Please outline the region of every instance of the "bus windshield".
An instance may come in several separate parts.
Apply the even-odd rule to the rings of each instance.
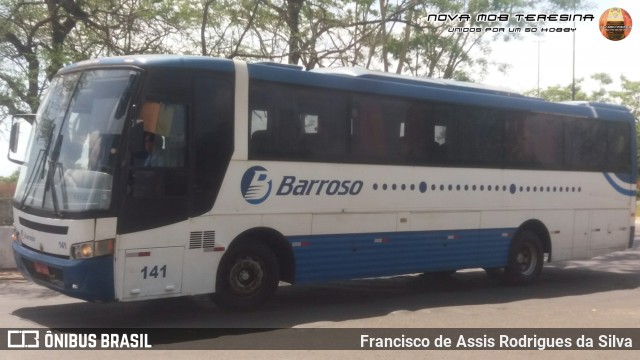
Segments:
[[[27,172],[22,172],[16,192],[15,199],[21,208],[34,208],[53,211],[57,213],[109,209],[111,202],[111,193],[118,146],[129,101],[138,73],[132,70],[114,69],[68,73],[54,78],[48,91],[39,108],[27,152]]]

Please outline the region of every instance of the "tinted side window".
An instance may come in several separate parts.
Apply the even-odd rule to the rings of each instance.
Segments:
[[[565,132],[565,150],[566,164],[571,170],[596,171],[604,170],[607,150],[607,128],[604,122],[592,119],[586,119],[576,118],[567,120]]]
[[[375,95],[351,94],[335,91],[253,81],[251,85],[249,100],[250,106],[249,159],[339,162],[409,165],[456,166],[550,170],[606,171],[630,172],[630,133],[628,124],[550,114],[487,108],[457,104],[411,101]]]
[[[434,133],[435,127],[433,123],[433,107],[426,104],[415,103],[410,105],[406,112],[406,116],[402,121],[400,125],[400,151],[405,163],[412,164],[425,164],[431,159],[433,159],[433,149],[440,145],[437,141]],[[439,133],[443,142],[446,140],[446,134],[441,131]]]
[[[232,81],[221,78],[201,75],[196,77],[195,81],[194,104],[194,118],[195,122],[194,131],[195,146],[194,169],[194,191],[192,205],[192,215],[202,214],[212,208],[220,188],[233,152],[233,114],[234,102]]]
[[[607,157],[606,162],[608,171],[627,173],[631,173],[631,150],[630,137],[633,132],[629,124],[625,123],[611,122],[606,123],[608,129],[607,136]]]
[[[350,141],[351,157],[355,162],[376,163],[396,163],[402,161],[402,138],[407,134],[403,129],[409,108],[409,103],[399,100],[392,100],[374,96],[353,96],[351,102]]]
[[[559,169],[563,167],[563,133],[564,125],[562,119],[546,114],[518,112],[508,112],[505,126],[506,132],[505,136],[506,162],[507,167],[538,169]]]
[[[122,202],[122,216],[118,222],[118,232],[128,233],[170,224],[185,220],[189,217],[189,195],[192,191],[190,166],[193,160],[191,134],[193,129],[192,78],[190,73],[173,69],[151,69],[145,76],[144,90],[135,124],[130,129],[130,166],[125,175],[126,195]],[[143,141],[147,142],[142,146]]]
[[[253,82],[251,86],[249,100],[250,105],[249,159],[320,161],[343,161],[347,151],[348,97],[343,93],[319,89],[312,89],[276,84]]]
[[[454,119],[452,126],[453,133],[451,137],[451,146],[455,147],[454,156],[456,164],[463,165],[474,165],[490,167],[501,167],[503,160],[503,151],[504,125],[500,113],[485,109],[470,107],[465,107],[461,108],[453,109]]]
[[[502,124],[496,113],[470,108],[461,110],[451,105],[422,102],[412,102],[375,96],[353,96],[351,104],[350,139],[350,158],[355,162],[387,164],[438,165],[483,164],[488,167],[501,160],[503,151],[502,140],[503,133]]]
[[[143,122],[144,128],[144,152],[133,158],[134,164],[150,167],[181,167],[185,166],[186,158],[186,146],[187,112],[186,105],[161,101],[144,101],[140,113],[140,118]]]
[[[295,91],[295,119],[299,124],[301,140],[299,144],[301,152],[306,159],[313,161],[328,161],[335,162],[343,160],[347,152],[348,97],[343,93],[319,90],[299,89]]]
[[[258,83],[251,83],[249,97],[249,159],[274,159],[276,154],[275,141],[275,133],[278,127],[275,121],[277,111],[279,103],[278,97],[272,93],[278,90],[272,84],[271,90],[269,85]]]
[[[443,165],[452,164],[454,151],[452,137],[454,134],[453,128],[454,124],[453,118],[454,114],[454,107],[450,105],[434,105],[429,107],[431,108],[431,114],[428,119],[427,136],[426,140],[427,148],[427,159],[430,164]]]

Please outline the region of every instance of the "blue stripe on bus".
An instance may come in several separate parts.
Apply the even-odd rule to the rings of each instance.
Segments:
[[[626,189],[617,184],[613,179],[609,173],[603,172],[603,174],[605,178],[612,187],[619,193],[626,196],[636,196],[636,191],[631,189]]]
[[[636,179],[632,174],[626,173],[615,173],[614,175],[621,181],[628,184],[635,185],[636,183]]]
[[[502,267],[506,265],[509,247],[515,228],[501,229],[459,230],[380,233],[297,236],[288,237],[293,249],[296,262],[296,283],[305,283],[335,280],[385,276],[431,271],[441,271],[468,268],[483,268]]]

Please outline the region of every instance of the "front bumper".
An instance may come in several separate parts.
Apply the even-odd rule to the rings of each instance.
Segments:
[[[13,250],[16,263],[18,268],[25,277],[36,283],[69,296],[89,301],[107,302],[115,300],[113,255],[80,260],[63,258],[49,255],[36,251],[22,245],[17,242],[13,242]]]

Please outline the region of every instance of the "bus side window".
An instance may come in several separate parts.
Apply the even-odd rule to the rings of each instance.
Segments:
[[[447,126],[445,125],[435,125],[434,128],[434,143],[438,146],[442,146],[446,145],[447,141]]]
[[[622,123],[610,122],[606,124],[608,129],[607,140],[607,158],[606,163],[609,171],[625,173],[631,173],[630,163],[631,165],[630,157],[631,153],[630,134],[633,134],[628,123]]]
[[[264,157],[269,152],[270,144],[268,129],[268,111],[256,109],[251,111],[251,126],[250,130],[251,134],[249,148],[250,146],[250,154],[258,158]]]
[[[440,165],[449,163],[452,143],[453,128],[449,120],[454,116],[453,107],[448,105],[434,105],[429,108],[428,117],[428,124],[426,137],[424,141],[426,142],[428,147],[427,156],[428,163]]]
[[[318,122],[319,116],[316,114],[301,114],[300,116],[302,120],[303,124],[303,133],[306,134],[318,134],[319,130],[318,129],[319,124]]]
[[[146,101],[143,104],[140,116],[144,126],[144,151],[133,156],[134,165],[139,165],[153,167],[181,167],[185,166],[186,148],[185,140],[186,134],[186,106],[182,104],[177,104],[161,102]]]
[[[361,98],[357,106],[352,111],[352,155],[358,159],[362,159],[366,161],[378,161],[387,155],[386,148],[384,121],[379,102],[372,98]]]
[[[567,120],[565,127],[565,141],[567,161],[572,170],[583,171],[596,171],[608,167],[605,163],[607,156],[607,130],[604,124],[593,119],[584,119],[577,118]]]
[[[293,88],[295,97],[294,110],[297,114],[298,128],[300,132],[300,139],[296,153],[297,158],[310,161],[344,161],[347,150],[347,144],[346,131],[348,107],[348,97],[343,93],[320,90],[313,90]]]
[[[192,129],[194,157],[191,161],[194,167],[193,178],[193,187],[190,216],[199,216],[212,209],[214,205],[225,176],[226,170],[234,150],[233,110],[234,106],[233,86],[230,77],[224,76],[216,76],[205,73],[197,74],[194,82],[193,117],[194,124]]]
[[[164,144],[165,162],[164,166],[175,167],[180,167],[185,166],[186,150],[186,118],[187,114],[186,107],[181,104],[168,104],[167,108],[171,108],[170,112],[172,116],[172,125],[164,138]]]
[[[248,147],[250,159],[271,159],[276,152],[276,148],[274,143],[274,137],[278,128],[277,113],[276,109],[279,101],[275,96],[278,92],[278,88],[271,84],[266,84],[258,82],[252,82],[250,85],[249,100],[249,141]]]

